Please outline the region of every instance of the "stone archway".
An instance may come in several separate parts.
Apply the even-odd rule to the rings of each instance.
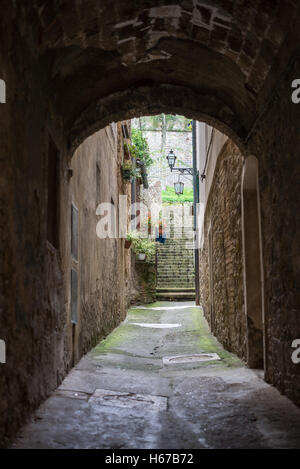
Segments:
[[[10,427],[17,427],[25,414],[50,391],[65,373],[68,366],[62,355],[57,363],[49,345],[49,336],[62,348],[64,333],[63,302],[57,267],[48,268],[54,257],[46,251],[47,170],[48,132],[52,134],[61,156],[61,177],[67,173],[66,159],[85,138],[109,123],[135,116],[161,112],[180,113],[215,126],[228,135],[247,152],[256,154],[260,159],[265,277],[265,300],[268,323],[268,379],[282,391],[299,402],[299,366],[296,370],[290,358],[290,344],[300,335],[299,314],[299,224],[295,216],[299,211],[299,160],[297,154],[300,126],[300,107],[291,102],[291,82],[300,76],[299,51],[300,14],[298,2],[283,0],[258,2],[253,5],[245,0],[185,1],[164,0],[132,2],[126,0],[110,1],[55,1],[34,0],[29,3],[3,0],[5,13],[0,21],[0,56],[1,78],[6,84],[6,103],[1,103],[0,132],[2,147],[0,179],[0,243],[2,247],[0,269],[1,310],[5,311],[1,319],[1,328],[7,334],[0,339],[17,338],[17,347],[10,347],[12,354],[2,376],[5,384],[1,388],[0,399],[5,405],[9,387],[17,390],[10,406]],[[53,308],[45,287],[52,274],[56,300]],[[0,428],[7,425],[7,411],[0,414]],[[29,372],[20,374],[18,364],[27,363]]]
[[[244,274],[244,289],[245,309],[247,329],[247,362],[249,367],[259,369],[264,367],[265,360],[264,355],[264,306],[262,249],[261,236],[260,200],[259,195],[258,168],[258,162],[257,158],[253,156],[249,156],[244,163],[242,178],[242,226],[243,248]]]

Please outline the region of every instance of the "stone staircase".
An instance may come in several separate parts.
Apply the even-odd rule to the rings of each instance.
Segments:
[[[156,296],[157,300],[166,301],[191,300],[195,299],[195,283],[194,251],[192,247],[192,242],[187,236],[179,238],[175,237],[167,238],[164,244],[158,244],[156,256],[157,268],[157,281]],[[176,237],[176,230],[174,234]]]

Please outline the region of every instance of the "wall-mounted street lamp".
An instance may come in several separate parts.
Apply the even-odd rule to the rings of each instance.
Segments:
[[[193,168],[182,168],[184,167],[175,168],[175,163],[177,158],[172,149],[169,153],[166,157],[171,171],[177,171],[181,173],[179,174],[188,174],[192,176],[196,175],[197,173],[197,171]]]
[[[172,149],[171,149],[169,153],[166,158],[167,158],[168,163],[171,170],[172,171],[175,165],[176,160],[177,158],[174,153]]]
[[[182,195],[184,191],[184,184],[180,179],[180,174],[179,177],[178,181],[174,183],[174,188],[176,195]]]

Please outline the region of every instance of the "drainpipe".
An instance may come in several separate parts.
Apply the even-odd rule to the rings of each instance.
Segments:
[[[194,193],[193,202],[194,223],[195,247],[194,251],[195,261],[195,299],[196,305],[200,305],[200,294],[199,271],[199,259],[198,238],[197,215],[197,209],[199,202],[199,171],[197,168],[197,152],[196,129],[196,122],[197,121],[193,120],[192,125],[192,139],[193,161],[193,170],[194,168],[193,177],[193,195]]]
[[[139,164],[141,169],[141,173],[143,184],[144,189],[148,189],[149,187],[147,173],[146,167],[144,162],[140,162]]]

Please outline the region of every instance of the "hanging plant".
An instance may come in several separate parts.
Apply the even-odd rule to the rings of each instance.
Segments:
[[[125,248],[128,249],[129,249],[132,244],[133,240],[138,238],[138,233],[136,232],[128,232],[125,241]]]
[[[126,142],[124,142],[124,157],[127,161],[128,160],[131,158],[129,147],[129,144]]]
[[[132,166],[132,162],[130,161],[126,161],[126,162],[122,164],[121,169],[122,176],[124,180],[129,181],[130,181],[132,174],[133,170]]]
[[[129,249],[131,247],[132,241],[127,239],[126,239],[124,244],[125,248],[125,249]]]

